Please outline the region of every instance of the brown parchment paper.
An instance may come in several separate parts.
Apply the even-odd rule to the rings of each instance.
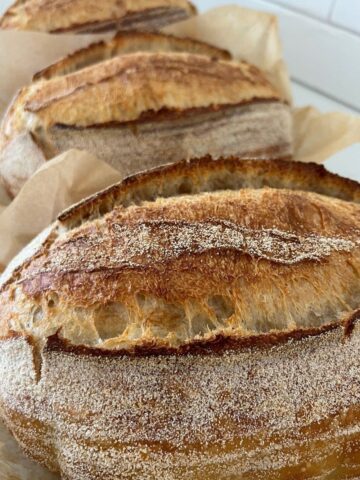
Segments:
[[[10,201],[0,183],[0,270],[5,267],[14,255],[54,219],[61,210],[84,197],[120,180],[121,175],[111,167],[89,153],[76,150],[71,150],[48,162],[30,178],[14,201]],[[227,6],[214,9],[199,16],[166,29],[173,34],[200,39],[229,50],[235,58],[246,60],[262,68],[288,101],[292,98],[289,78],[283,59],[276,18],[272,15],[234,6]],[[53,35],[25,32],[0,32],[0,117],[17,89],[28,82],[35,72],[64,55],[91,42],[100,36]],[[294,109],[295,158],[304,161],[324,162],[329,156],[350,145],[360,141],[360,119],[341,113],[322,114],[313,108]],[[0,424],[0,480],[54,480],[59,478],[24,458],[8,431]]]

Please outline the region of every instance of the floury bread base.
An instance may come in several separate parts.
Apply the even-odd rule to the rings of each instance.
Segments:
[[[288,107],[278,102],[258,103],[229,108],[219,112],[189,112],[177,119],[171,119],[166,116],[158,121],[145,121],[137,125],[112,126],[88,128],[52,127],[42,148],[50,158],[71,148],[91,151],[100,159],[110,164],[125,176],[164,164],[176,162],[186,159],[200,158],[208,154],[210,145],[211,155],[214,160],[226,156],[241,155],[254,158],[290,157],[292,153],[291,139],[291,115]],[[152,152],[158,152],[156,156]]]

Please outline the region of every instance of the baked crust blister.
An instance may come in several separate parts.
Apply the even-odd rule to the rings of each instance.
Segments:
[[[186,19],[197,13],[194,6],[186,0],[103,0],[99,1],[87,0],[18,0],[8,9],[0,19],[0,28],[6,29],[31,30],[53,33],[71,32],[76,33],[87,33],[111,30],[130,30],[134,29],[145,30],[156,30],[166,25]]]
[[[4,419],[28,454],[70,480],[123,478],[164,479],[248,479],[329,478],[357,478],[360,472],[358,452],[359,432],[360,371],[359,358],[360,184],[327,173],[322,167],[291,162],[205,159],[166,167],[133,177],[69,209],[14,262],[4,274],[1,292],[0,398]]]

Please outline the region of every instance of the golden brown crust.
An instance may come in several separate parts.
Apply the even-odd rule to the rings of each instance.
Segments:
[[[65,75],[89,66],[123,54],[141,51],[162,51],[185,52],[204,55],[214,58],[226,60],[230,60],[231,56],[229,52],[210,45],[206,43],[191,39],[175,37],[175,36],[152,32],[133,32],[120,32],[111,40],[106,42],[104,41],[96,43],[75,52],[35,74],[34,80],[47,79]]]
[[[45,349],[49,352],[59,352],[84,356],[105,357],[119,357],[128,356],[133,357],[168,356],[198,355],[202,356],[223,354],[229,351],[241,351],[249,348],[266,349],[292,342],[296,342],[314,336],[320,336],[329,332],[343,328],[344,338],[350,337],[358,320],[360,320],[360,308],[339,322],[323,325],[319,327],[301,328],[289,331],[274,331],[269,333],[245,336],[226,335],[221,333],[210,339],[198,338],[189,343],[175,348],[159,344],[158,342],[144,342],[129,349],[120,349],[112,350],[73,344],[68,340],[60,336],[61,330],[47,338]],[[5,341],[24,338],[34,346],[33,339],[19,332],[10,331],[4,336],[0,337],[0,341]]]
[[[90,0],[18,0],[8,9],[0,20],[0,28],[9,29],[32,30],[47,32],[62,32],[77,31],[84,32],[114,29],[129,28],[126,24],[136,25],[140,22],[143,30],[147,22],[151,25],[155,19],[155,26],[162,26],[172,22],[184,19],[195,14],[197,9],[187,0],[143,0],[139,1],[129,0],[101,0],[101,2]]]
[[[250,348],[255,348],[260,350],[282,345],[290,341],[295,342],[314,336],[318,336],[337,329],[341,326],[344,326],[344,333],[346,330],[346,335],[350,335],[357,321],[360,320],[360,309],[350,315],[340,323],[334,323],[315,328],[302,328],[291,331],[282,331],[250,336],[240,336],[236,337],[229,335],[219,334],[215,337],[205,340],[200,338],[196,339],[190,343],[182,345],[177,348],[159,345],[157,342],[151,342],[135,345],[131,349],[109,350],[100,348],[88,347],[84,345],[75,345],[63,338],[57,333],[47,339],[46,348],[49,351],[68,353],[85,356],[106,357],[118,357],[127,356],[134,357],[165,356],[169,355],[176,356],[181,356],[190,354],[204,356],[222,354],[228,351],[239,351]],[[19,337],[15,332],[11,332],[2,340]]]
[[[228,105],[236,105],[256,100],[281,100],[277,92],[266,79],[262,72],[250,64],[210,59],[204,56],[184,53],[146,53],[141,52],[118,57],[67,76],[38,82],[30,86],[22,93],[20,101],[16,101],[10,113],[3,121],[3,131],[9,139],[25,129],[47,128],[57,124],[81,127],[103,124],[110,122],[129,122],[137,119],[146,112],[157,112],[162,109],[184,111],[190,108],[222,107]]]
[[[360,203],[360,191],[358,182],[331,173],[322,166],[314,163],[306,163],[287,161],[288,159],[268,161],[264,160],[255,161],[247,159],[226,158],[220,159],[215,162],[209,156],[201,159],[194,159],[160,167],[131,176],[101,192],[94,195],[67,209],[59,215],[58,220],[68,226],[77,225],[81,218],[91,218],[94,212],[100,211],[104,212],[115,204],[122,204],[128,198],[138,195],[141,199],[141,191],[146,192],[150,185],[154,186],[158,196],[166,196],[166,185],[174,183],[180,178],[186,178],[189,184],[190,191],[199,192],[214,188],[217,179],[222,178],[225,184],[227,177],[232,176],[242,179],[243,184],[253,181],[258,183],[259,188],[264,186],[285,188],[306,191],[312,191],[323,195],[336,197],[348,201]],[[242,181],[238,181],[239,189]]]
[[[35,300],[41,314],[30,331],[51,335],[60,329],[64,338],[90,346],[101,345],[104,349],[163,348],[191,345],[199,334],[204,341],[215,342],[223,335],[237,338],[271,330],[290,330],[335,322],[356,309],[358,300],[359,238],[360,224],[359,185],[326,172],[322,167],[289,162],[241,161],[226,159],[215,162],[205,159],[162,168],[128,179],[61,214],[49,241],[4,286],[2,316],[4,328],[29,331],[22,321],[12,319],[11,292],[5,292],[15,277],[21,289],[14,286],[23,318]],[[106,316],[122,319],[114,332],[101,332]],[[278,286],[266,308],[261,299],[276,277]],[[92,311],[91,320],[78,324],[86,308]],[[131,340],[129,331],[141,324],[142,333]],[[332,292],[323,289],[323,278],[332,278]],[[292,285],[292,294],[284,299],[285,285]],[[258,295],[258,300],[249,305],[248,298]],[[282,302],[283,314],[277,312],[278,302]],[[323,320],[320,312],[325,307],[328,315]],[[240,279],[248,279],[242,287]],[[345,199],[330,198],[337,195]]]
[[[124,176],[159,165],[211,154],[214,159],[232,155],[256,158],[285,158],[293,154],[291,110],[258,69],[248,64],[215,59],[214,57],[189,53],[167,52],[139,52],[119,56],[66,75],[36,82],[22,90],[14,100],[2,122],[2,147],[0,153],[0,173],[12,194],[16,196],[24,180],[24,162],[26,162],[26,172],[33,173],[44,158],[50,159],[72,148],[89,151],[119,171]],[[34,146],[28,154],[14,155],[21,134],[33,133]],[[178,40],[166,38],[163,44],[179,47]],[[38,146],[41,151],[38,159],[33,156]]]

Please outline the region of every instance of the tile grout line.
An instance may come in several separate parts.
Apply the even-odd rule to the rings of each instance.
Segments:
[[[337,0],[333,0],[332,3],[332,4],[330,8],[328,19],[331,24],[333,24],[332,18],[337,2]]]
[[[335,30],[349,34],[357,38],[360,38],[360,35],[349,27],[342,26],[332,21],[331,17],[335,8],[336,4],[338,0],[333,0],[333,3],[330,8],[330,11],[327,17],[323,18],[319,16],[306,12],[295,7],[291,8],[284,4],[274,0],[257,0],[269,8],[274,7],[281,8],[284,14],[291,14],[295,16],[299,16],[312,21],[318,22],[323,25]],[[279,13],[273,13],[274,15],[279,17]]]
[[[295,15],[300,15],[306,18],[309,18],[313,20],[317,21],[326,25],[328,25],[328,22],[321,17],[314,14],[309,13],[305,11],[295,7],[291,8],[285,4],[284,3],[272,0],[261,0],[261,1],[269,6],[274,6],[279,7],[285,10],[286,12],[291,13]],[[275,12],[274,15],[278,15]],[[336,2],[336,0],[333,1]]]
[[[299,79],[292,75],[291,80],[293,81],[301,86],[306,88],[326,98],[343,106],[352,110],[353,111],[349,114],[357,115],[355,114],[360,114],[360,109],[357,108],[357,107],[330,94]]]

